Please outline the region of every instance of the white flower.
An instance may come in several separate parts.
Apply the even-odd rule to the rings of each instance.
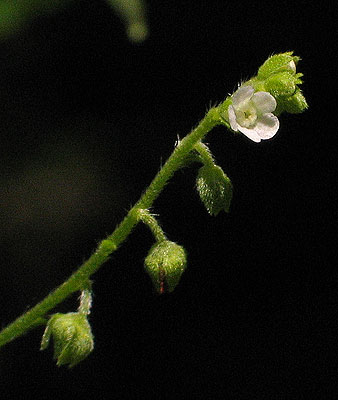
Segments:
[[[228,115],[231,128],[235,131],[239,131],[255,142],[259,142],[263,139],[269,139],[275,135],[279,128],[279,121],[277,117],[271,113],[276,109],[276,100],[270,93],[261,91],[255,93],[253,86],[242,86],[232,95],[232,104],[228,108]]]

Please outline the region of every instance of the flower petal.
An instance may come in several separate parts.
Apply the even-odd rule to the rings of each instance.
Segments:
[[[254,92],[254,88],[252,86],[248,85],[249,86],[242,86],[234,93],[232,97],[233,99],[233,106],[235,109],[239,106],[244,102],[250,99]]]
[[[296,72],[296,65],[294,61],[292,60],[288,63],[287,68],[288,69],[289,69],[293,71],[294,72]]]
[[[275,99],[270,93],[261,91],[260,92],[256,92],[252,97],[251,101],[253,102],[256,107],[258,112],[262,114],[266,113],[270,113],[276,109],[277,104]]]
[[[256,133],[255,129],[250,129],[243,127],[239,125],[238,128],[238,130],[248,137],[250,139],[255,142],[259,142],[261,141],[261,137]]]
[[[279,121],[277,117],[271,113],[267,113],[258,117],[257,122],[255,128],[254,128],[257,134],[263,139],[268,139],[274,136],[278,130],[279,128]]]
[[[236,119],[235,110],[234,112],[234,108],[231,104],[228,108],[228,112],[229,122],[231,127],[234,131],[238,131],[238,125]]]

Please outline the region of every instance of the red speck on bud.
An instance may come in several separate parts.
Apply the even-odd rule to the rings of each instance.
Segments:
[[[159,269],[159,294],[162,294],[166,292],[168,290],[166,290],[165,273],[164,269],[161,266]]]

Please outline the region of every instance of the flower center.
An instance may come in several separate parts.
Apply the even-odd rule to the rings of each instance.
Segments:
[[[237,122],[242,126],[246,128],[248,128],[252,126],[256,123],[257,117],[257,112],[255,107],[249,104],[247,104],[245,108],[241,109],[238,109],[235,111],[236,115]]]

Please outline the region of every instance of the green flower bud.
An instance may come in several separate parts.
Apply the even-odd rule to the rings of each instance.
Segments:
[[[265,61],[263,65],[259,68],[257,78],[260,80],[264,80],[268,78],[272,75],[280,72],[287,71],[294,73],[296,72],[296,66],[300,58],[296,56],[292,56],[293,52],[287,52],[285,53],[277,54],[270,57]]]
[[[300,58],[292,55],[292,51],[286,53],[278,54],[271,57],[259,68],[257,77],[253,78],[254,81],[263,84],[264,90],[270,93],[276,99],[277,105],[275,114],[278,115],[285,111],[291,113],[301,113],[308,107],[307,103],[298,85],[302,84],[302,73],[296,73],[296,66]],[[257,89],[256,84],[255,89]]]
[[[273,75],[266,79],[265,84],[265,90],[275,97],[278,103],[279,97],[287,97],[291,96],[295,93],[296,87],[296,80],[294,75],[287,72],[282,72]]]
[[[152,281],[157,292],[161,294],[167,291],[172,292],[178,284],[183,273],[186,268],[186,253],[183,247],[169,240],[164,240],[154,244],[150,250],[148,255],[145,260],[145,269]]]
[[[297,88],[296,92],[291,96],[285,99],[280,99],[279,105],[280,109],[280,112],[285,111],[289,113],[294,113],[292,114],[300,113],[307,109],[308,105],[304,96],[299,88]]]
[[[42,338],[41,346],[41,350],[47,349],[51,335],[53,336],[54,348],[54,359],[57,359],[57,366],[68,364],[70,368],[74,366],[87,357],[92,352],[94,345],[93,336],[86,315],[75,313],[69,313],[65,314],[57,313],[52,316],[49,320]]]
[[[229,212],[230,205],[232,197],[232,184],[227,175],[223,172],[222,168],[216,165],[205,165],[199,169],[196,181],[196,186],[201,199],[209,214],[215,216],[222,210]]]

